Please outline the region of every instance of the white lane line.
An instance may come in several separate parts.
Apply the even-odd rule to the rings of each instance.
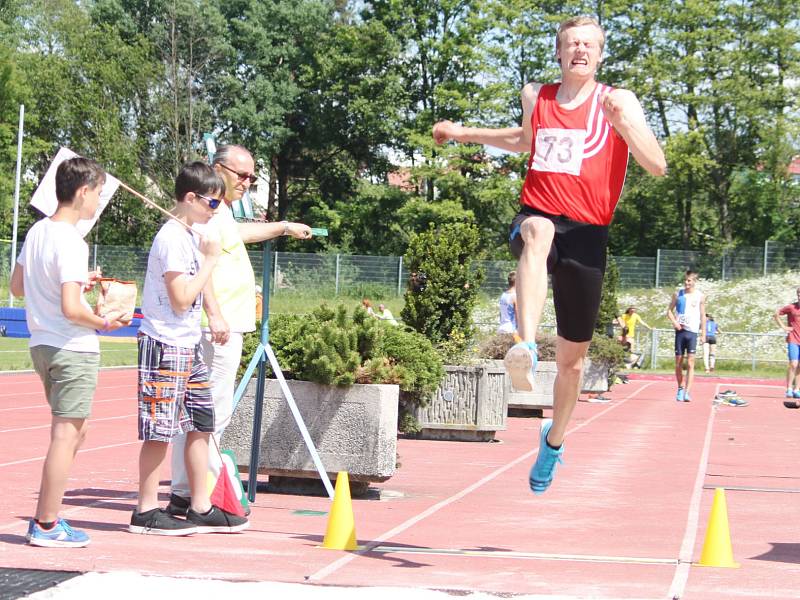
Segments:
[[[666,597],[669,600],[683,597],[691,565],[692,555],[696,540],[700,509],[710,450],[714,419],[717,409],[712,403],[708,418],[703,447],[699,462],[693,491],[688,511],[686,528],[679,553],[679,561],[673,579]],[[719,392],[720,384],[716,384],[715,397]]]
[[[785,386],[781,385],[765,384],[753,384],[739,383],[733,384],[730,383],[726,384],[717,384],[717,393],[722,385],[729,386],[732,388],[737,387],[751,387],[764,388],[785,389]]]
[[[541,560],[551,560],[604,563],[641,564],[655,564],[674,565],[678,563],[677,559],[671,558],[632,557],[574,554],[566,554],[544,553],[511,551],[495,551],[460,549],[430,548],[425,547],[387,546],[377,546],[371,550],[372,553],[413,554],[423,554],[457,556],[510,559]]]
[[[39,396],[43,395],[43,389],[35,390],[37,391],[9,393],[0,393],[0,401],[7,398],[14,398],[24,396],[38,395]],[[125,384],[101,386],[99,385],[95,387],[96,392],[113,389],[124,388],[135,388],[137,383],[133,382],[129,384]],[[40,384],[42,381],[37,378],[25,383],[36,383]],[[2,379],[0,379],[0,383],[2,383]]]
[[[130,442],[108,445],[98,447],[83,449],[77,453],[80,454],[101,450],[126,446],[128,445],[141,443],[140,439]],[[36,457],[3,463],[0,463],[0,468],[10,466],[40,461],[44,460],[47,456]]]
[[[23,431],[28,431],[40,429],[47,429],[51,428],[51,424],[44,425],[40,425],[20,428],[0,430],[0,434]],[[132,417],[136,417],[138,413],[102,418],[89,418],[89,424],[105,421],[124,419]]]
[[[395,536],[412,527],[421,521],[464,497],[523,461],[528,460],[538,453],[538,445],[537,447],[490,473],[478,481],[402,523],[396,527],[378,536],[361,549],[346,555],[331,563],[307,577],[307,581],[319,581],[334,573],[359,556],[369,552]],[[619,407],[655,383],[650,381],[625,398],[603,410],[575,427],[568,430],[568,435],[585,427],[602,416]]]

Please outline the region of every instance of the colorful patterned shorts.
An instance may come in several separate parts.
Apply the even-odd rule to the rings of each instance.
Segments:
[[[140,440],[169,442],[179,434],[194,431],[213,433],[215,429],[214,406],[208,379],[208,369],[201,357],[199,344],[193,348],[186,348],[171,346],[140,333],[138,337],[138,432]]]

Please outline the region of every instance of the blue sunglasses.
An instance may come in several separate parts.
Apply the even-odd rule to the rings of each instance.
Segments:
[[[206,201],[211,209],[215,209],[219,207],[219,206],[224,200],[216,198],[211,198],[195,192],[195,195],[201,198]]]

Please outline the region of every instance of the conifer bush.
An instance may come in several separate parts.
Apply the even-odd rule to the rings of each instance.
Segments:
[[[459,223],[449,223],[438,227],[430,226],[429,230],[412,236],[403,262],[411,274],[404,299],[405,303],[401,315],[404,322],[445,352],[447,359],[464,351],[474,338],[475,330],[472,313],[477,301],[478,291],[485,278],[484,270],[475,262],[482,259],[478,228],[471,224]]]
[[[387,383],[399,385],[402,405],[424,404],[437,387],[444,376],[442,361],[432,344],[419,333],[375,319],[359,305],[349,314],[344,306],[332,309],[323,304],[308,315],[280,315],[270,320],[270,342],[286,378],[310,381],[326,385],[351,385],[355,383]],[[245,335],[243,354],[239,374],[241,378],[260,340],[260,331]],[[275,376],[269,367],[267,377]]]

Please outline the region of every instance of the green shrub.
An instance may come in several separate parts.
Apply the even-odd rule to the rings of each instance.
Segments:
[[[602,335],[613,336],[613,326],[618,315],[618,305],[617,294],[619,283],[619,270],[614,259],[609,256],[602,288],[600,305],[595,327],[595,331]]]
[[[410,410],[414,405],[424,405],[444,376],[442,360],[430,341],[419,333],[375,319],[359,306],[349,316],[346,307],[340,306],[334,310],[323,304],[308,315],[281,315],[270,319],[270,341],[285,378],[310,381],[327,385],[350,385],[354,383],[380,383],[397,384],[400,389],[401,412]],[[258,345],[261,332],[253,332],[245,336],[239,374],[242,376]],[[267,368],[267,377],[274,376],[272,369]]]
[[[478,228],[473,225],[461,223],[450,223],[437,228],[432,225],[428,231],[412,236],[403,262],[411,273],[401,316],[405,323],[423,335],[438,347],[444,344],[444,349],[448,359],[464,351],[473,339],[475,332],[472,313],[477,301],[478,291],[485,278],[483,270],[477,266],[476,261],[482,258]]]
[[[595,333],[588,349],[588,357],[594,362],[606,365],[612,373],[624,366],[625,352],[621,344],[614,339],[601,334]],[[512,334],[496,334],[482,343],[478,353],[481,358],[492,359],[502,359],[507,351],[515,344]],[[540,361],[554,361],[556,353],[556,336],[548,335],[537,336],[538,357]]]

